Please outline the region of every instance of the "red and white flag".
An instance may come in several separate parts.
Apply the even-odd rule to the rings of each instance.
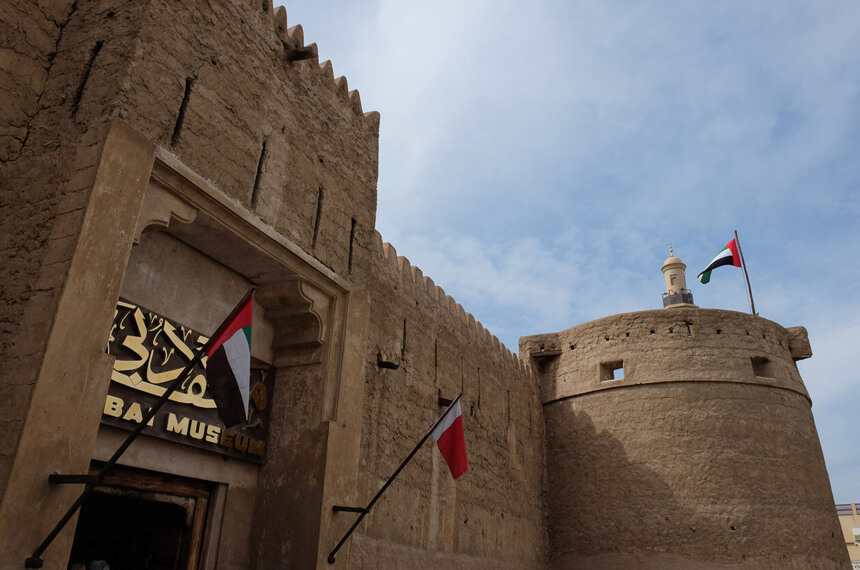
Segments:
[[[438,447],[449,467],[451,474],[455,480],[467,472],[468,468],[461,409],[459,399],[449,408],[431,431],[431,435],[436,441]]]

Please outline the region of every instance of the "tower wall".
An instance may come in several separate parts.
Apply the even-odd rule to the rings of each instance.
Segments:
[[[794,361],[811,355],[804,328],[785,328],[759,317],[729,311],[687,308],[622,314],[587,323],[559,333],[522,338],[520,355],[531,358],[541,374],[547,438],[548,519],[551,563],[557,568],[840,568],[848,564],[834,511],[832,496],[807,394]]]

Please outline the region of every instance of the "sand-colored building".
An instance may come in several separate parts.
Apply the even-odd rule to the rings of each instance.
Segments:
[[[860,515],[857,504],[853,503],[835,505],[841,527],[843,536],[851,562],[853,568],[860,568]]]
[[[37,2],[33,0],[0,6],[0,210],[2,279],[0,287],[0,568],[22,568],[80,493],[81,484],[61,483],[59,476],[96,473],[246,291],[255,285],[250,418],[242,426],[225,426],[218,418],[204,368],[199,366],[38,558],[47,569],[102,558],[117,568],[436,568],[848,568],[810,405],[794,361],[812,355],[803,328],[786,328],[760,317],[693,306],[679,258],[667,259],[667,309],[612,316],[556,333],[522,337],[518,357],[375,232],[379,114],[363,110],[360,98],[318,53],[268,0]],[[328,554],[357,515],[333,507],[365,505],[443,409],[439,404],[461,393],[470,471],[455,483],[428,442],[330,564]],[[774,512],[789,525],[774,533]]]

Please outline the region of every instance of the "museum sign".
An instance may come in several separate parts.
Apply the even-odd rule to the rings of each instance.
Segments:
[[[165,392],[167,387],[193,359],[196,352],[204,347],[208,337],[127,300],[119,299],[108,343],[108,353],[115,357],[110,386],[101,423],[131,431],[142,421],[145,414]],[[252,364],[248,421],[228,428],[221,419],[207,384],[205,356],[148,424],[145,434],[248,461],[260,462],[265,455],[273,380],[272,367]]]

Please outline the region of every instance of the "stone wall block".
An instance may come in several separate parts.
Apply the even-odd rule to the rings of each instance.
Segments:
[[[455,322],[457,321],[457,303],[455,299],[451,296],[446,294],[443,305],[444,306],[444,310],[448,313],[448,317]],[[452,330],[447,332],[453,332]]]
[[[411,284],[416,294],[425,290],[425,286],[424,277],[422,270],[416,266],[411,266]]]
[[[401,280],[405,277],[411,278],[411,264],[409,260],[404,256],[398,256],[397,259],[399,269],[401,273]]]
[[[324,78],[325,78],[333,83],[334,81],[334,77],[333,66],[331,60],[327,60],[324,62],[319,64],[319,69]]]
[[[385,257],[384,246],[381,234],[374,228],[370,233],[369,246],[371,253],[380,257]]]
[[[435,282],[430,277],[425,275],[423,278],[423,283],[421,288],[426,295],[432,298],[434,296],[436,288]]]
[[[300,24],[295,26],[288,28],[287,32],[288,42],[290,47],[295,48],[299,48],[304,47],[304,35],[302,26]]]
[[[509,350],[505,347],[507,361],[508,365],[513,368],[518,368],[518,363],[519,361],[516,355],[515,355]]]
[[[478,321],[476,321],[478,328],[480,342],[484,343],[489,344],[491,335],[489,331]]]
[[[287,13],[285,6],[279,6],[273,13],[273,18],[279,38],[286,44],[289,40],[288,34]]]
[[[437,285],[433,285],[435,286],[431,292],[430,297],[439,305],[437,306],[442,306],[442,301],[446,296],[444,289]]]
[[[348,93],[349,100],[355,112],[360,115],[364,115],[363,114],[362,106],[360,96],[358,90],[353,90]]]
[[[517,357],[518,367],[521,372],[528,375],[534,379],[535,376],[532,369],[529,365],[527,361],[524,360]]]
[[[377,131],[377,137],[380,124],[380,113],[376,111],[371,111],[364,114],[365,119],[368,126],[375,131]]]
[[[318,45],[314,42],[302,47],[310,50],[311,56],[309,60],[317,64],[319,63],[319,56]]]
[[[477,335],[478,331],[476,327],[476,319],[472,314],[467,312],[466,315],[466,323],[469,329],[470,334]]]
[[[465,324],[467,321],[466,317],[466,313],[464,309],[461,304],[455,302],[454,311],[456,317],[460,322]]]
[[[335,92],[342,101],[346,101],[348,98],[349,87],[347,78],[344,76],[340,76],[335,79],[334,84]]]
[[[383,253],[384,257],[389,264],[397,267],[399,264],[396,248],[391,244],[388,241],[383,244]]]

